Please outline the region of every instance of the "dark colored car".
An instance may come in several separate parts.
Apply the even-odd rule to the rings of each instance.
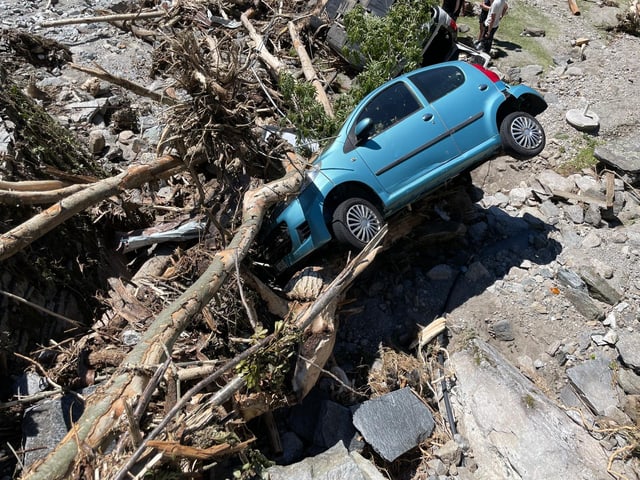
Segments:
[[[427,66],[446,61],[462,59],[463,56],[470,63],[477,63],[486,67],[491,59],[489,55],[458,41],[458,28],[456,22],[440,7],[436,6],[431,8],[431,20],[423,26],[422,55],[421,66]],[[340,22],[338,21],[342,15],[352,8],[355,2],[348,2],[337,0],[329,0],[326,7],[327,16],[334,21],[330,24],[327,34],[327,44],[335,51],[356,68],[360,68],[362,62],[357,61],[357,47],[348,43],[346,32]],[[394,0],[366,0],[360,3],[373,15],[382,16],[386,15]],[[345,57],[345,48],[351,51],[351,55]],[[398,70],[403,69],[400,64]]]

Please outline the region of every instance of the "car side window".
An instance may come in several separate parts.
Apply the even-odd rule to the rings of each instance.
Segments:
[[[444,67],[432,69],[415,74],[409,77],[427,99],[431,103],[446,95],[464,84],[465,78],[463,72],[457,66],[444,66]]]
[[[404,82],[397,82],[384,90],[370,100],[360,113],[354,125],[363,119],[368,117],[372,120],[373,128],[371,134],[372,137],[393,125],[420,108],[420,104],[414,95]]]

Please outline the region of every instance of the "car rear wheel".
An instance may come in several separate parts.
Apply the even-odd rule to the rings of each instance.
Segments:
[[[525,112],[513,112],[505,117],[500,127],[500,134],[503,145],[505,149],[519,157],[529,158],[538,155],[543,149],[545,145],[545,134],[543,128],[536,118]]]
[[[335,237],[339,242],[344,243],[356,248],[361,249],[379,232],[383,225],[383,219],[381,214],[377,208],[370,202],[361,198],[351,198],[340,203],[334,212],[332,222],[333,232]]]

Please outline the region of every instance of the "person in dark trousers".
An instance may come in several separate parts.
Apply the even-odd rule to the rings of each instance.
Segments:
[[[506,14],[508,10],[507,0],[492,0],[485,23],[485,29],[483,33],[482,48],[485,52],[489,53],[491,49],[494,37],[499,25],[500,21]]]
[[[442,8],[453,20],[457,20],[458,17],[463,10],[464,10],[465,0],[443,0]]]
[[[482,0],[478,5],[480,6],[479,25],[479,32],[477,40],[475,43],[475,47],[478,49],[482,47],[482,43],[484,36],[485,28],[485,24],[490,8],[492,0]]]

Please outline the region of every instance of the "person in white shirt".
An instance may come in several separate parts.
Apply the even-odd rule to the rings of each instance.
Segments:
[[[484,51],[489,53],[491,49],[495,33],[497,31],[500,21],[506,14],[508,10],[508,5],[506,0],[493,0],[486,19],[485,22],[485,27],[482,45]]]

